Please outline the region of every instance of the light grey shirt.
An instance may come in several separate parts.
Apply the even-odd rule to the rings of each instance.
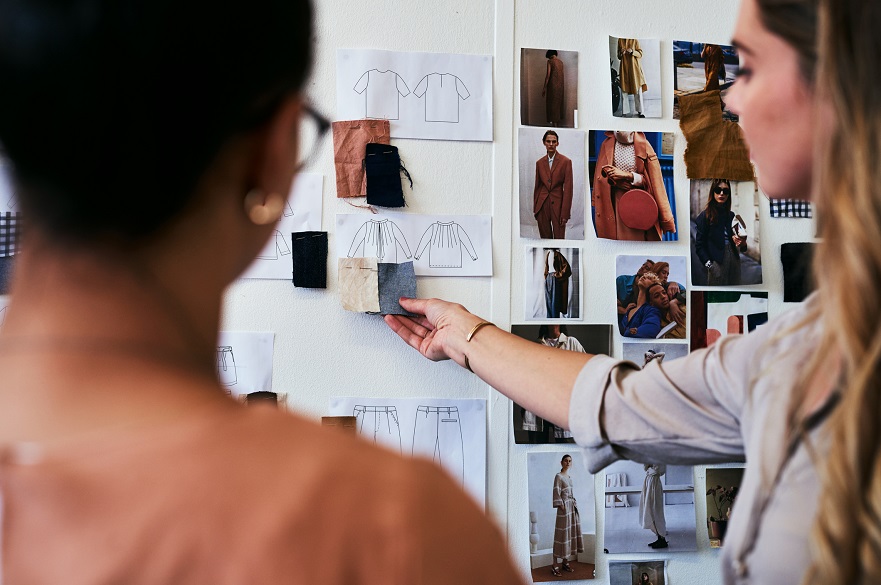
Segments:
[[[814,295],[803,305],[747,335],[723,337],[712,346],[671,362],[651,362],[643,369],[602,355],[588,361],[576,380],[570,406],[570,428],[577,443],[584,449],[590,470],[594,473],[620,458],[646,463],[694,464],[742,461],[748,462],[725,539],[722,571],[725,584],[763,583],[798,585],[810,563],[808,541],[817,506],[820,482],[803,443],[795,444],[790,458],[787,452],[787,409],[800,372],[808,363],[811,345],[818,337],[819,325],[810,321],[794,333],[791,328],[801,324],[808,308],[818,301]],[[821,423],[809,436],[821,455],[825,450]]]

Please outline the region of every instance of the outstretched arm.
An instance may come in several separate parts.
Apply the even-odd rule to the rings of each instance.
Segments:
[[[584,365],[594,355],[560,350],[536,344],[492,326],[483,327],[467,342],[466,337],[476,324],[484,320],[459,305],[436,299],[401,299],[400,304],[406,310],[422,316],[415,319],[400,315],[387,315],[384,320],[402,339],[429,359],[436,361],[451,359],[464,367],[466,354],[472,371],[494,388],[531,412],[563,428],[569,428],[569,403],[575,380]]]

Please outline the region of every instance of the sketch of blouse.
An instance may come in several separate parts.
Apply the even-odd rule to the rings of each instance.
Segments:
[[[399,98],[410,94],[410,89],[399,75],[395,72],[390,70],[382,71],[372,69],[365,72],[359,79],[353,88],[356,93],[365,95],[365,117],[371,119],[382,119],[397,120],[399,116]]]
[[[425,121],[430,122],[442,122],[459,123],[459,107],[460,99],[465,100],[470,97],[470,93],[460,78],[455,75],[447,73],[431,73],[422,78],[412,93],[420,99],[425,95]]]
[[[275,230],[267,245],[260,253],[257,257],[258,259],[269,260],[277,260],[281,254],[281,256],[290,255],[291,251],[290,248],[281,232],[279,230]]]
[[[393,221],[386,220],[370,220],[364,223],[355,236],[348,252],[348,257],[374,257],[383,262],[398,262],[398,250],[400,249],[408,260],[412,255],[405,237],[399,227]]]
[[[429,251],[429,266],[433,268],[462,268],[463,248],[467,251],[472,260],[477,260],[478,256],[467,233],[458,223],[452,222],[443,223],[439,221],[432,224],[424,233],[417,247],[414,259],[419,260],[427,247]]]

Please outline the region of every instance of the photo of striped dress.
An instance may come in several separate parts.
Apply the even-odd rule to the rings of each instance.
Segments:
[[[553,505],[557,511],[553,550],[554,557],[566,560],[577,552],[584,552],[583,540],[580,519],[573,490],[573,478],[558,472],[555,477],[553,491]]]

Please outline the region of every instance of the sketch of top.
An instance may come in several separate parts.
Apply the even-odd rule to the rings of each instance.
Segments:
[[[438,122],[459,123],[459,101],[470,98],[470,93],[465,85],[458,76],[448,73],[431,73],[422,78],[412,93],[420,99],[425,95],[425,122]]]
[[[476,261],[478,256],[466,231],[456,222],[444,222],[436,221],[424,233],[417,247],[414,259],[419,260],[427,247],[429,256],[429,266],[433,268],[462,268],[463,248],[467,251],[472,260]]]
[[[270,240],[270,244],[258,255],[258,259],[269,260],[278,260],[280,255],[285,256],[291,254],[291,250],[284,237],[280,231],[275,230]]]
[[[392,221],[386,220],[370,220],[364,223],[356,233],[347,256],[351,258],[359,257],[376,258],[380,261],[397,263],[398,249],[402,251],[408,260],[412,256],[409,246],[404,235],[398,226]]]
[[[399,75],[395,72],[390,70],[382,71],[372,69],[365,72],[359,79],[353,88],[356,93],[365,95],[365,117],[371,119],[382,119],[395,120],[399,119],[399,98],[410,94],[410,89]]]

